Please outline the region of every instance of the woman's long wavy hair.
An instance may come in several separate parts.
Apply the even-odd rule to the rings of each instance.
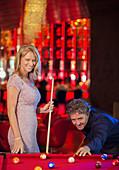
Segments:
[[[20,77],[23,78],[24,76],[22,72],[20,70],[21,58],[25,56],[28,52],[32,52],[34,55],[36,59],[36,64],[35,66],[29,74],[29,78],[33,80],[37,79],[36,78],[41,72],[40,56],[38,51],[37,48],[32,45],[29,44],[25,45],[21,46],[21,47],[17,53],[15,60],[14,67],[15,65],[15,70],[13,74],[17,72],[18,72]]]

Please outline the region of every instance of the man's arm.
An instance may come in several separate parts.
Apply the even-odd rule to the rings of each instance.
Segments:
[[[78,149],[77,154],[85,156],[88,153],[90,156],[91,152],[99,152],[103,147],[103,146],[107,139],[109,132],[109,126],[108,122],[105,121],[107,120],[103,120],[99,122],[97,122],[94,124],[92,126],[91,130],[87,136],[89,140],[88,140],[89,142],[88,143],[84,143],[83,146]]]

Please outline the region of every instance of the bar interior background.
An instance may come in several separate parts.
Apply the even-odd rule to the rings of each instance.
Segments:
[[[118,11],[119,4],[118,0],[102,0],[98,1],[90,0],[43,0],[39,2],[38,0],[30,1],[32,0],[15,0],[11,1],[7,0],[0,0],[0,84],[1,88],[4,88],[10,75],[14,69],[13,65],[16,53],[20,46],[26,43],[31,43],[37,47],[41,56],[42,68],[42,76],[39,76],[39,80],[47,78],[50,85],[51,81],[51,77],[64,79],[70,77],[72,86],[75,86],[76,79],[81,78],[80,84],[83,90],[83,96],[85,99],[90,101],[93,106],[104,110],[110,114],[114,114],[117,118],[119,114],[119,54],[118,50],[119,48],[119,9]]]

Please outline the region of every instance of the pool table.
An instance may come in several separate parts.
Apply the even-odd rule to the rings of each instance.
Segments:
[[[101,159],[101,155],[86,155],[85,157],[81,156],[82,157],[77,156],[75,157],[75,161],[74,163],[70,163],[68,162],[68,158],[74,156],[71,154],[50,154],[52,153],[46,154],[48,158],[44,160],[40,159],[41,152],[36,154],[12,154],[0,155],[0,166],[1,170],[35,170],[33,169],[37,166],[39,166],[43,169],[41,170],[46,170],[51,169],[48,167],[48,163],[50,162],[54,162],[55,165],[54,170],[56,169],[57,170],[59,169],[64,170],[83,170],[85,169],[92,170],[96,169],[95,165],[96,161],[100,161],[102,163],[102,167],[99,169],[108,170],[115,170],[119,169],[119,164],[118,166],[114,166],[112,163],[114,156],[112,155],[108,155],[108,159],[107,160],[103,160]],[[19,163],[15,164],[13,163],[13,159],[14,157],[18,157],[20,161]],[[117,158],[119,158],[118,156]]]

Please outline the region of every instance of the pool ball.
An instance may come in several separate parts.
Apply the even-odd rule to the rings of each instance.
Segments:
[[[96,168],[101,168],[101,162],[99,161],[97,161],[95,165]]]
[[[19,164],[19,158],[18,157],[14,157],[13,159],[13,163],[17,164],[18,162]]]
[[[107,154],[104,154],[101,156],[102,160],[106,160],[108,158]]]
[[[46,159],[46,154],[41,154],[40,157],[42,159]]]
[[[112,164],[116,166],[119,165],[119,160],[118,159],[114,159],[112,163]]]
[[[37,166],[33,169],[36,170],[41,170],[43,169],[39,166]]]
[[[76,160],[72,157],[69,157],[68,162],[70,163],[72,163]]]
[[[48,165],[49,168],[52,169],[56,166],[55,165],[53,162],[49,162]]]

